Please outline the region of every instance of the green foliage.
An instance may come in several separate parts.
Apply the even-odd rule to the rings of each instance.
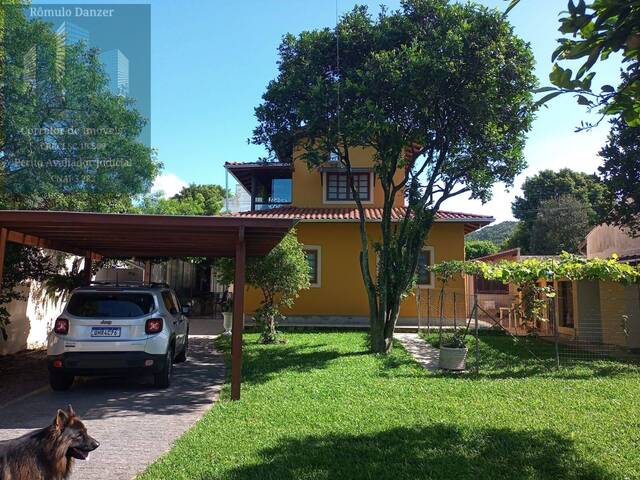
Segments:
[[[216,279],[220,284],[228,286],[232,284],[234,280],[235,270],[235,266],[233,258],[224,257],[220,257],[215,259],[213,263],[213,273]]]
[[[131,198],[147,191],[161,165],[155,161],[152,150],[141,143],[138,138],[146,122],[140,115],[130,99],[113,95],[108,91],[107,78],[95,50],[88,49],[82,44],[60,47],[50,24],[38,20],[28,21],[23,8],[4,5],[0,8],[4,23],[2,50],[2,115],[0,129],[4,135],[0,151],[2,162],[0,169],[0,204],[4,208],[54,209],[119,212],[132,208]]]
[[[542,202],[548,199],[557,198],[569,194],[588,207],[590,221],[594,224],[598,222],[602,209],[606,207],[606,189],[597,176],[564,168],[558,171],[548,170],[543,170],[526,179],[522,186],[523,196],[516,196],[512,206],[513,215],[518,219],[530,225],[535,221]]]
[[[586,106],[590,110],[596,109],[604,115],[620,115],[629,126],[640,127],[640,32],[637,27],[640,23],[640,0],[595,0],[587,5],[584,0],[569,0],[568,9],[559,20],[560,24],[559,30],[565,37],[558,39],[559,44],[550,61],[580,60],[582,64],[575,73],[569,68],[564,68],[555,62],[549,78],[554,87],[543,87],[537,91],[545,94],[537,103],[542,104],[561,94],[574,94],[578,104]],[[593,89],[592,84],[596,74],[593,70],[598,61],[607,61],[611,54],[621,52],[623,61],[622,80],[619,86],[602,85],[599,92]],[[508,9],[512,8],[521,0],[512,0]],[[591,128],[591,124],[583,122],[582,128]]]
[[[309,279],[310,269],[302,245],[298,242],[295,230],[291,230],[275,248],[266,256],[259,258],[252,258],[248,259],[246,270],[246,280],[247,284],[261,291],[263,297],[260,308],[255,312],[255,320],[263,325],[262,341],[266,343],[275,342],[279,340],[277,329],[277,321],[281,316],[280,311],[282,307],[291,307],[301,291],[310,287]],[[214,273],[220,283],[228,285],[233,283],[234,273],[234,260],[230,258],[220,258],[214,262]]]
[[[460,329],[452,333],[447,333],[443,334],[441,338],[434,342],[434,346],[437,348],[443,347],[448,348],[467,348],[466,341],[466,329]]]
[[[469,240],[465,239],[465,259],[469,260],[499,252],[501,248],[493,242],[486,240]]]
[[[516,197],[512,205],[512,211],[514,216],[521,221],[517,226],[507,243],[508,247],[520,247],[524,253],[543,253],[535,250],[531,237],[535,222],[538,220],[543,201],[570,196],[576,199],[586,210],[590,227],[597,225],[609,204],[607,197],[607,189],[597,176],[584,173],[565,168],[558,171],[544,170],[526,179],[522,186],[523,195]],[[563,249],[556,249],[554,244],[554,254]],[[553,204],[547,204],[548,209],[553,208]]]
[[[302,147],[301,158],[312,168],[327,162],[331,151],[350,175],[352,150],[361,147],[373,148],[373,170],[384,193],[380,201],[383,210],[379,243],[368,237],[363,206],[357,194],[355,202],[360,212],[361,270],[368,297],[373,350],[389,352],[401,298],[414,279],[418,257],[437,210],[445,199],[464,194],[484,200],[489,199],[492,186],[497,180],[510,184],[526,165],[522,153],[525,135],[532,122],[533,57],[528,46],[517,36],[499,12],[473,4],[461,4],[440,0],[405,0],[398,11],[385,10],[375,19],[364,6],[358,6],[340,18],[335,31],[328,28],[285,36],[279,48],[278,77],[269,84],[256,113],[259,123],[252,142],[266,146],[272,159],[291,162],[294,146]],[[391,211],[398,196],[405,195],[408,214],[399,223],[392,222]],[[370,247],[380,259],[376,280],[368,264]],[[340,52],[339,66],[336,57],[336,44]]]
[[[203,185],[191,184],[172,197],[168,199],[163,198],[163,192],[158,192],[144,197],[140,206],[136,209],[141,213],[171,215],[216,215],[220,213],[222,209],[225,197],[225,189],[217,185]]]
[[[514,231],[518,222],[512,221],[504,221],[499,223],[487,226],[473,232],[465,236],[465,240],[484,240],[492,242],[497,245],[501,246],[510,238]]]
[[[559,197],[543,200],[531,229],[530,250],[536,254],[549,255],[556,255],[563,251],[574,253],[579,253],[579,246],[592,227],[589,217],[588,207],[571,195],[563,195]]]
[[[73,260],[69,266],[65,265],[66,255],[60,254],[57,262],[58,268],[51,272],[44,281],[45,288],[49,296],[54,297],[61,294],[66,295],[76,288],[81,287],[84,282],[84,268],[80,268],[84,260],[83,258],[77,258]],[[109,259],[104,258],[99,261],[93,261],[91,265],[92,275],[94,275],[102,268],[109,268],[113,261]]]
[[[634,127],[629,126],[622,119],[612,120],[612,128],[606,145],[600,152],[600,156],[603,160],[603,164],[599,168],[599,173],[610,194],[612,206],[605,217],[607,223],[625,228],[632,235],[636,236],[640,235],[640,183],[639,179],[640,165],[640,126]]]

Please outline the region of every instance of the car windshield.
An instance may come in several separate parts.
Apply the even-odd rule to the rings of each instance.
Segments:
[[[78,292],[71,296],[67,310],[71,314],[75,316],[93,318],[99,317],[106,318],[118,318],[137,317],[145,315],[151,312],[154,307],[154,301],[152,295],[145,293],[136,293],[82,292]]]

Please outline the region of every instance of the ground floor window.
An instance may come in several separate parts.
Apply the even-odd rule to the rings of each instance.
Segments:
[[[312,287],[320,287],[320,246],[305,246],[304,250],[310,270],[309,275],[309,280]]]
[[[420,254],[419,253],[417,268],[417,285],[424,287],[433,287],[434,283],[434,274],[428,269],[433,265],[434,259],[434,254],[433,247],[424,247]]]
[[[557,298],[559,326],[567,328],[573,328],[574,326],[573,291],[573,286],[571,281],[559,281],[558,284]]]
[[[499,281],[487,280],[481,277],[475,277],[475,289],[476,293],[481,294],[492,294],[505,295],[509,294],[509,285],[503,283]]]

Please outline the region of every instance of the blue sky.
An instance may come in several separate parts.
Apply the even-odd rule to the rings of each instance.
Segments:
[[[194,1],[151,0],[151,141],[164,165],[163,175],[158,179],[157,186],[170,193],[187,182],[224,184],[225,178],[223,165],[225,161],[252,161],[264,153],[261,147],[246,144],[255,124],[253,112],[268,81],[276,75],[277,47],[283,34],[335,25],[335,0],[236,0]],[[510,203],[523,179],[541,169],[567,167],[592,173],[598,166],[597,152],[604,143],[608,129],[605,121],[601,127],[585,133],[573,133],[579,122],[588,118],[586,112],[570,98],[558,98],[540,112],[527,141],[526,157],[530,167],[517,179],[515,188],[508,192],[499,184],[494,190],[494,199],[486,205],[460,197],[445,204],[448,209],[490,214],[501,220],[511,218]],[[551,68],[550,57],[556,45],[558,12],[566,6],[566,2],[555,0],[523,0],[509,17],[519,35],[531,44],[537,63],[536,72],[544,86]],[[613,60],[598,70],[595,84],[617,82],[619,64]],[[375,13],[381,2],[394,9],[400,2],[379,0],[366,1],[338,0],[338,10],[343,13],[357,3],[367,3]],[[502,0],[480,0],[483,5],[504,9],[507,3]]]

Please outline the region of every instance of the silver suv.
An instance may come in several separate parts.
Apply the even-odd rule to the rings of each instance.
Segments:
[[[188,346],[189,324],[187,316],[190,310],[187,306],[181,307],[174,291],[164,284],[134,285],[92,284],[92,286],[79,288],[74,290],[61,316],[56,319],[53,329],[48,338],[47,360],[51,387],[55,390],[68,390],[77,375],[153,374],[155,387],[164,388],[169,386],[173,363],[186,361]]]

